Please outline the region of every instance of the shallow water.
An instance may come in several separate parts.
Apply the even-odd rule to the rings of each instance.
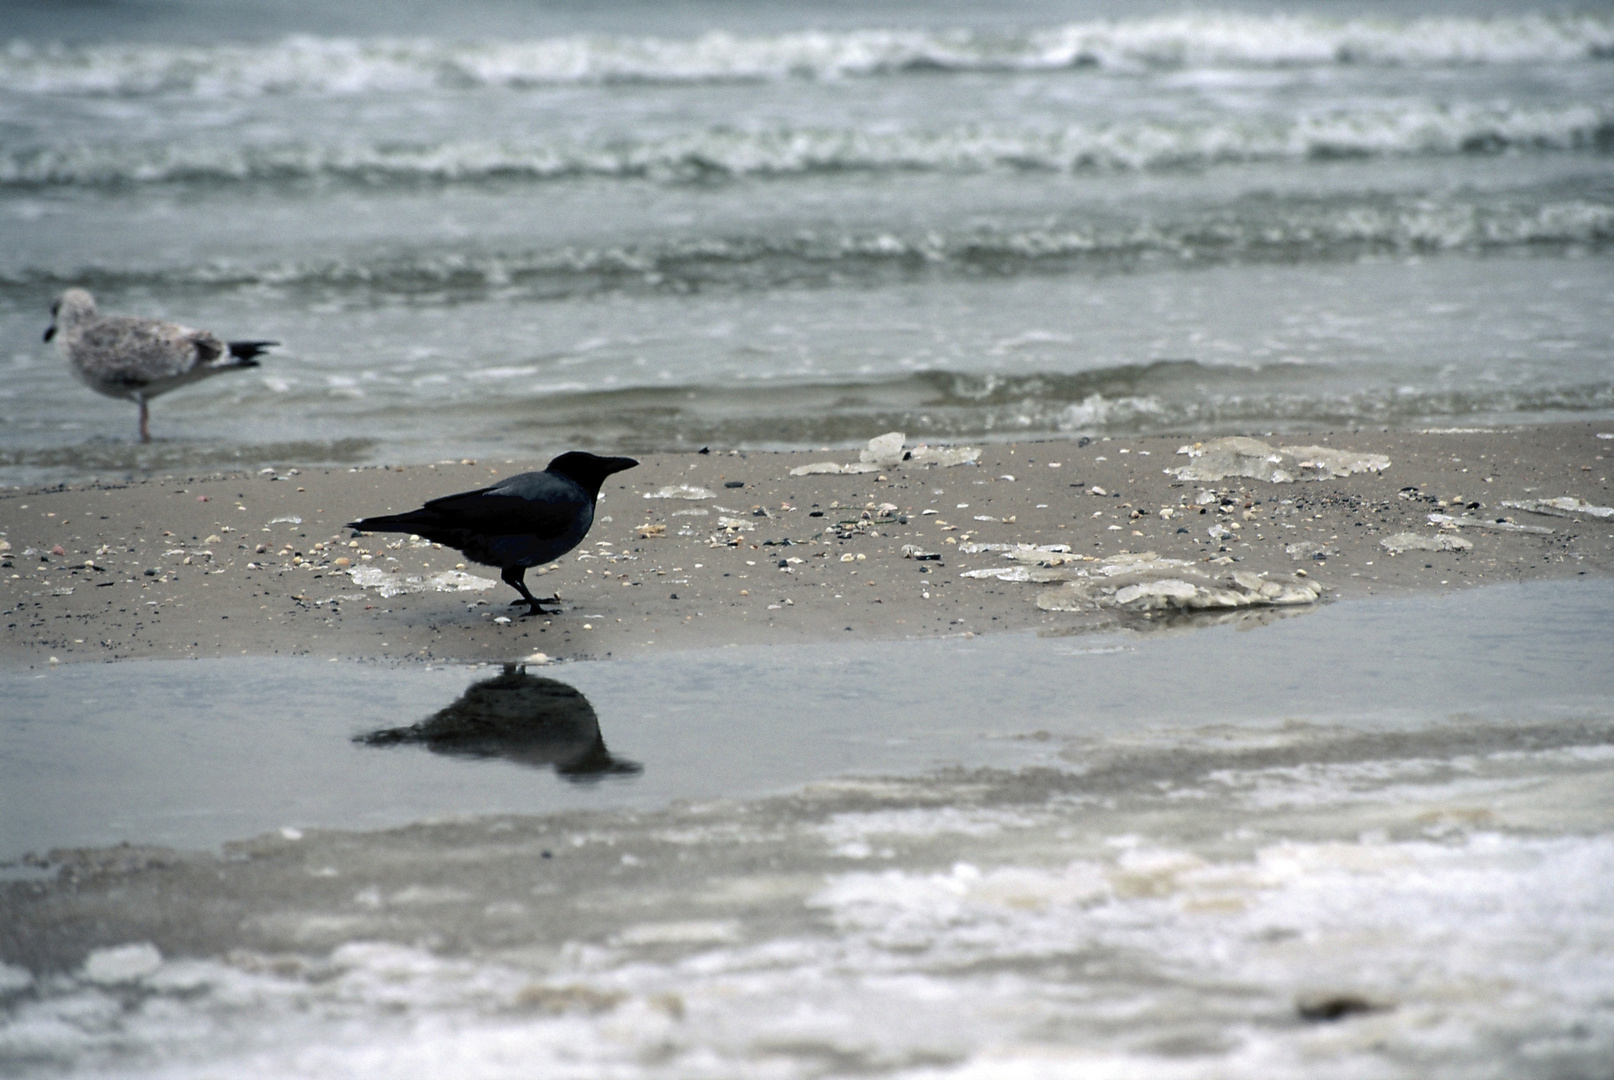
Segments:
[[[1607,663],[1613,586],[1560,582],[1330,607],[1253,629],[731,650],[544,668],[584,697],[551,688],[543,735],[367,747],[352,737],[447,715],[462,725],[489,722],[488,680],[514,691],[506,672],[301,662],[191,661],[8,672],[3,692],[25,706],[0,743],[5,852],[130,839],[136,847],[57,853],[48,867],[13,864],[5,887],[0,1055],[8,1074],[102,1076],[833,1076],[1596,1076],[1614,1051],[1606,994],[1613,978],[1614,666]],[[204,848],[223,855],[153,852],[147,842]]]
[[[1513,422],[1614,414],[1609,239],[1614,236],[1614,20],[1568,7],[1440,3],[1193,8],[1172,4],[504,4],[489,2],[382,17],[361,5],[183,3],[0,13],[0,336],[0,482],[288,461],[418,461],[469,455],[535,458],[572,445],[629,450],[852,445],[891,428],[925,439]],[[51,297],[71,283],[92,288],[104,306],[285,343],[264,368],[187,389],[158,403],[154,447],[132,445],[132,406],[91,396],[39,341]]]

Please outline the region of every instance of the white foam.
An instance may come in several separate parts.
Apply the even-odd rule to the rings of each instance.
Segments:
[[[973,172],[985,169],[1071,171],[1173,168],[1230,162],[1295,161],[1334,156],[1395,157],[1462,154],[1475,150],[1571,151],[1592,148],[1614,121],[1614,110],[1601,103],[1568,102],[1553,106],[1411,102],[1392,107],[1342,108],[1260,120],[1247,116],[1179,121],[1153,116],[1118,122],[1019,126],[1007,121],[990,128],[881,131],[849,128],[694,131],[636,142],[622,140],[598,144],[516,137],[495,144],[470,140],[408,145],[399,142],[266,145],[91,143],[52,147],[16,146],[0,151],[0,184],[107,184],[338,177],[360,182],[476,181],[492,177],[562,178],[575,176],[644,177],[679,182],[702,175],[765,176],[847,171]],[[904,238],[880,234],[857,243],[857,255],[924,255]],[[519,273],[523,267],[498,261],[488,272]],[[1040,241],[1026,234],[1027,253],[1034,253]]]
[[[1365,64],[1423,65],[1586,62],[1614,51],[1614,21],[1605,17],[1532,15],[1488,18],[1355,19],[1206,12],[1148,18],[1076,22],[1016,35],[984,31],[879,29],[745,36],[717,31],[686,39],[600,35],[473,43],[402,40],[365,41],[297,36],[266,44],[41,46],[17,41],[0,51],[0,81],[14,93],[104,95],[181,94],[212,98],[275,94],[407,93],[440,87],[536,85],[622,81],[680,82],[858,77],[906,71],[1061,70],[1077,65],[1194,67]]]

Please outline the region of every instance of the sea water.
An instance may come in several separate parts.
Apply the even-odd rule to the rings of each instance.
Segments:
[[[0,782],[0,1071],[18,1077],[1126,1077],[1601,1077],[1614,1057],[1614,724],[1609,585],[1568,581],[1335,606],[1263,626],[1079,637],[1008,636],[782,650],[740,649],[506,672],[279,660],[170,662],[7,672]],[[517,683],[566,706],[499,740],[367,743],[364,737],[471,707],[490,683]]]
[[[0,476],[8,483],[296,462],[421,461],[484,455],[530,462],[560,451],[853,445],[892,428],[929,441],[1115,433],[1474,425],[1613,415],[1614,20],[1601,5],[1420,2],[1387,4],[978,3],[504,3],[372,5],[183,0],[110,6],[8,5],[0,13]],[[40,340],[53,296],[71,285],[92,289],[103,307],[283,343],[261,368],[184,389],[156,406],[152,446],[133,444],[133,406],[90,394]]]

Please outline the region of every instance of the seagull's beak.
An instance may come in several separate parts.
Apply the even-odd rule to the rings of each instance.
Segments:
[[[53,339],[57,331],[57,327],[53,324],[44,332],[43,338],[43,342],[48,343]]]

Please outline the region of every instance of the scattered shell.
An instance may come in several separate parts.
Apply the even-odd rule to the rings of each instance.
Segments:
[[[919,561],[932,561],[941,559],[940,553],[928,552],[917,545],[908,544],[902,547],[901,551],[902,557],[909,558]]]
[[[662,536],[666,535],[667,527],[665,524],[644,524],[636,527],[636,531],[638,535],[644,538]]]

